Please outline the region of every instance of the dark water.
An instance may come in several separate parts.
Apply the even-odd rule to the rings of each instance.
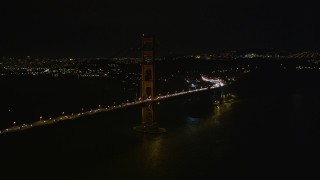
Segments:
[[[124,110],[101,114],[58,124],[0,137],[1,147],[1,176],[8,176],[12,179],[22,178],[45,179],[158,179],[283,179],[295,178],[302,179],[319,179],[320,177],[317,166],[319,159],[319,121],[320,113],[319,92],[316,87],[307,88],[295,89],[288,88],[286,92],[273,91],[267,90],[248,95],[239,94],[238,102],[225,104],[218,106],[201,107],[201,103],[197,104],[195,110],[186,107],[185,103],[189,97],[167,100],[156,106],[157,118],[160,126],[168,130],[167,134],[157,135],[141,134],[133,131],[132,127],[140,123],[140,107],[134,107]],[[207,99],[203,99],[204,105]]]

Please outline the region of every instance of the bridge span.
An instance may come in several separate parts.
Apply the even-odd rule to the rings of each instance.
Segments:
[[[222,84],[221,86],[215,86],[196,89],[185,91],[178,92],[170,94],[154,97],[154,99],[148,98],[144,100],[143,101],[140,97],[138,100],[130,102],[121,103],[117,105],[115,105],[104,107],[99,107],[99,108],[88,111],[76,113],[74,113],[67,115],[63,115],[55,118],[45,119],[40,118],[40,120],[29,124],[16,125],[5,129],[0,131],[0,135],[29,129],[56,123],[69,120],[77,119],[84,116],[94,115],[95,114],[104,112],[108,112],[133,106],[141,105],[146,103],[155,102],[175,97],[193,93],[202,92],[208,90],[216,89],[221,87],[225,85]]]

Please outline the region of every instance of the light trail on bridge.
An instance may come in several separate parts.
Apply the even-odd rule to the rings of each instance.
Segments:
[[[202,80],[206,82],[214,83],[214,87],[217,87],[224,86],[224,83],[219,79],[213,79],[207,78],[203,76],[201,76]]]
[[[216,89],[220,87],[224,86],[224,84],[220,82],[220,86],[215,86],[196,89],[186,91],[176,92],[172,94],[168,94],[160,96],[155,97],[153,100],[149,98],[145,100],[141,100],[141,98],[135,101],[131,102],[127,102],[116,105],[109,106],[105,107],[99,107],[99,108],[84,112],[77,113],[73,113],[69,115],[64,115],[59,117],[47,119],[45,120],[40,117],[40,120],[29,124],[17,125],[5,129],[0,131],[0,134],[4,134],[9,133],[25,130],[33,128],[52,124],[57,123],[63,121],[71,120],[79,118],[85,116],[93,115],[99,113],[112,111],[125,108],[132,106],[140,105],[145,103],[154,101],[154,102],[170,98],[184,95],[199,92],[206,91],[204,90]]]

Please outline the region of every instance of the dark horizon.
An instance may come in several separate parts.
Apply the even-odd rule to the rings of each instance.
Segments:
[[[316,50],[320,48],[320,37],[318,33],[320,29],[318,22],[319,14],[315,3],[299,2],[279,2],[261,1],[257,2],[217,1],[206,1],[180,2],[158,1],[152,2],[145,1],[125,2],[110,1],[106,2],[81,0],[77,1],[43,1],[34,0],[26,2],[12,1],[3,2],[1,6],[2,15],[0,19],[2,23],[0,49],[0,56],[51,56],[102,57],[125,56],[139,51],[140,45],[140,37],[142,33],[149,32],[156,35],[157,41],[157,54],[162,55],[173,53],[190,53],[214,50],[255,49],[306,50]]]

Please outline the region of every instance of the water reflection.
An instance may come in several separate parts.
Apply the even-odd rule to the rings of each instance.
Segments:
[[[188,117],[186,119],[187,124],[195,124],[199,122],[200,118]]]
[[[213,110],[213,114],[212,119],[217,120],[220,116],[226,112],[231,110],[231,106],[233,102],[226,102],[228,103],[219,104],[215,106]]]
[[[157,166],[159,161],[160,156],[162,151],[163,137],[162,135],[158,135],[150,137],[150,134],[143,134],[142,137],[142,141],[141,145],[144,153],[144,160],[150,165]]]
[[[195,117],[189,116],[185,117],[184,122],[182,129],[184,136],[189,136],[190,140],[196,136],[200,133],[210,133],[214,131],[217,127],[221,125],[222,118],[221,117],[228,112],[232,110],[232,104],[237,101],[228,101],[228,102],[216,104],[212,107],[211,112],[207,114],[203,114],[203,115],[199,117]]]

